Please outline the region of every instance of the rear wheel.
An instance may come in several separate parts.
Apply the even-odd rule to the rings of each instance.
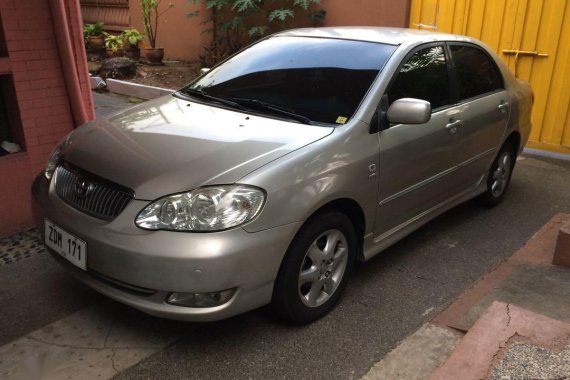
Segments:
[[[288,250],[280,269],[274,288],[273,305],[278,313],[284,318],[295,323],[307,323],[320,318],[326,314],[334,307],[346,285],[348,276],[352,268],[355,255],[356,240],[354,229],[348,217],[338,211],[328,211],[308,221],[297,234]]]
[[[510,181],[513,168],[514,168],[516,157],[513,146],[509,142],[505,142],[490,169],[487,180],[487,189],[485,193],[481,194],[478,199],[481,204],[488,207],[493,207],[502,201],[504,197]]]

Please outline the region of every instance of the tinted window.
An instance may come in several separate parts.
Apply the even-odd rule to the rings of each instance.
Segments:
[[[450,46],[457,75],[460,101],[462,100],[477,96],[503,88],[502,78],[496,65],[486,53],[476,48],[466,46],[454,45]]]
[[[358,41],[320,38],[294,37],[273,37],[258,43],[240,53],[189,86],[191,89],[200,90],[217,97],[237,100],[242,99],[257,99],[293,111],[314,121],[328,123],[345,123],[354,113],[374,80],[396,47],[382,44]],[[253,107],[251,102],[247,104],[242,101],[245,106]]]
[[[450,103],[448,75],[446,61],[444,52],[442,46],[437,46],[424,49],[417,52],[403,65],[388,93],[389,102],[391,103],[398,99],[406,97],[415,98],[425,100],[430,102],[433,109],[446,105]]]

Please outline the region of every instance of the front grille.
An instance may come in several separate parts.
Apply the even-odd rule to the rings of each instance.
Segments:
[[[54,175],[55,181],[55,190],[58,196],[72,207],[96,218],[108,221],[112,220],[120,214],[134,197],[133,191],[112,182],[108,181],[65,163],[57,167]]]

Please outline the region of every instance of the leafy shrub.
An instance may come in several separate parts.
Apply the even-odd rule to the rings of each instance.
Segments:
[[[315,8],[322,0],[187,0],[194,4],[201,4],[211,12],[201,23],[204,27],[203,33],[212,33],[213,39],[210,45],[204,47],[204,52],[200,57],[201,65],[209,67],[241,49],[244,45],[261,37],[270,31],[275,32],[295,26],[302,26],[317,25],[323,22],[326,14],[324,10]],[[199,11],[188,13],[188,17],[195,17],[200,15]],[[299,15],[306,15],[305,20],[300,20]]]

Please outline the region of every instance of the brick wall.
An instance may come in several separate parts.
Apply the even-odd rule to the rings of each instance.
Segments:
[[[0,15],[2,23],[7,57],[0,57],[5,63],[4,77],[10,77],[13,84],[13,92],[5,96],[7,102],[13,103],[9,107],[10,111],[17,116],[13,126],[13,137],[23,148],[23,152],[0,157],[0,236],[7,234],[32,225],[30,201],[30,187],[34,176],[41,171],[51,151],[61,138],[75,127],[63,70],[76,70],[79,76],[84,103],[93,118],[93,108],[84,55],[81,30],[78,15],[74,13],[75,0],[65,1],[68,21],[70,25],[75,59],[78,64],[74,67],[63,67],[60,59],[50,7],[50,0],[0,0]]]

